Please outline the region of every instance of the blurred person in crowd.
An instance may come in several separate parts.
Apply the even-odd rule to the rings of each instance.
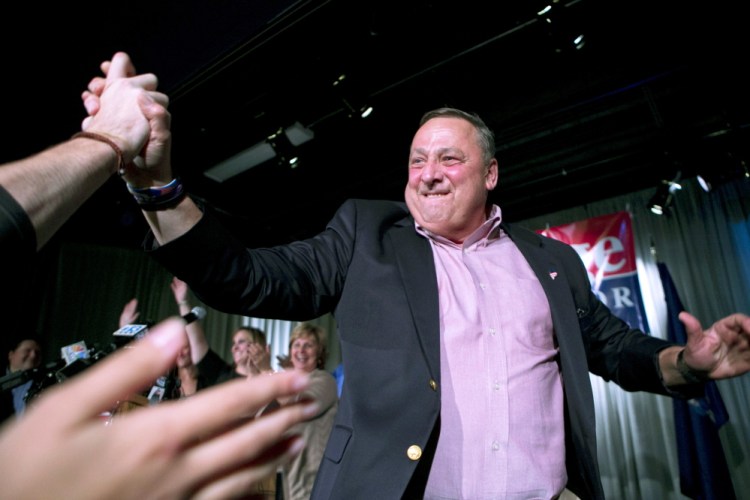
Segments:
[[[297,401],[301,398],[310,397],[318,402],[320,411],[317,415],[299,424],[295,428],[305,439],[306,447],[296,458],[284,467],[284,498],[288,500],[305,500],[310,498],[317,472],[331,431],[338,406],[338,398],[337,385],[333,375],[325,370],[325,362],[327,357],[326,336],[322,327],[308,323],[301,323],[294,328],[290,336],[289,345],[289,358],[293,366],[293,370],[310,374],[310,385],[306,391],[292,398],[281,400],[281,405]]]
[[[24,371],[38,369],[42,362],[41,343],[37,334],[28,334],[18,338],[13,343],[7,354],[7,363],[5,375],[17,374]],[[25,412],[28,392],[36,380],[30,376],[28,380],[0,393],[0,422],[4,421],[14,415],[19,417]]]

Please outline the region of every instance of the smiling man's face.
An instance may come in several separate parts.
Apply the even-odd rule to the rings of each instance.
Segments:
[[[465,119],[450,117],[438,117],[430,120],[420,127],[412,141],[409,162],[409,176],[405,192],[405,199],[413,218],[425,229],[456,242],[461,242],[486,220],[486,204],[488,193],[497,184],[497,163],[494,158],[486,165],[475,127]]]

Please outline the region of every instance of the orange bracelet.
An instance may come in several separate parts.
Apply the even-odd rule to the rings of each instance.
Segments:
[[[73,139],[81,137],[92,139],[109,145],[116,154],[118,162],[118,167],[117,171],[118,175],[123,176],[125,173],[125,165],[122,151],[116,143],[107,137],[97,133],[83,131],[75,134],[70,138]]]

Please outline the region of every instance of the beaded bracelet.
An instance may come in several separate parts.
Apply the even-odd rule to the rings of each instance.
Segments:
[[[168,185],[154,187],[140,188],[127,184],[127,189],[133,196],[140,208],[145,211],[153,211],[164,210],[176,206],[186,195],[183,184],[177,176]]]
[[[122,150],[116,143],[107,137],[98,133],[82,131],[75,134],[70,139],[81,138],[86,138],[98,141],[106,144],[110,146],[116,154],[118,162],[117,171],[118,175],[123,176],[125,173],[125,165]]]

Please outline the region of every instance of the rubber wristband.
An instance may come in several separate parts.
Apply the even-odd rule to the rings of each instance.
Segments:
[[[702,383],[710,380],[708,372],[694,369],[688,366],[684,359],[684,353],[685,349],[682,349],[678,354],[676,362],[676,368],[687,383],[692,384]]]
[[[138,188],[126,183],[128,190],[133,196],[140,208],[145,211],[154,211],[165,210],[173,207],[180,203],[186,195],[183,184],[179,178],[175,178],[166,185],[146,188]]]

